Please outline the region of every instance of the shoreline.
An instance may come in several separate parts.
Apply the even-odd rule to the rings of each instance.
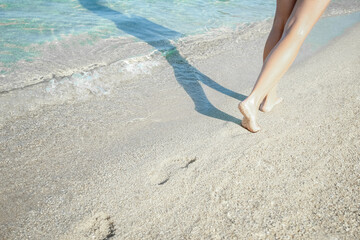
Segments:
[[[54,75],[48,78],[41,78],[41,81],[25,87],[25,89],[5,90],[0,95],[0,110],[9,113],[0,117],[0,126],[13,119],[26,115],[30,111],[39,111],[46,106],[55,106],[61,104],[72,104],[79,101],[86,101],[92,98],[112,98],[113,90],[124,87],[131,81],[140,82],[142,78],[157,74],[169,66],[164,59],[164,54],[156,50],[151,51],[150,47],[146,46],[151,53],[145,56],[140,55],[136,57],[117,60],[109,64],[99,62],[90,66],[90,70],[83,69],[60,77]],[[244,25],[235,31],[219,30],[200,35],[186,37],[173,45],[190,64],[202,61],[232,49],[242,49],[238,52],[242,57],[240,61],[248,60],[251,65],[255,65],[250,71],[244,66],[240,66],[242,72],[247,72],[246,78],[253,79],[258,71],[260,51],[258,46],[262,46],[271,25],[271,19],[262,22]],[[360,18],[360,11],[349,15],[326,17],[322,18],[303,45],[299,55],[295,61],[294,65],[310,57],[318,51]],[[338,27],[330,34],[326,30],[332,22]],[[241,85],[242,89],[252,85],[251,80]],[[141,49],[148,44],[139,42],[138,43]],[[110,40],[110,47],[119,42]]]
[[[26,238],[85,239],[92,234],[99,240],[111,232],[114,239],[131,238],[198,238],[202,236],[255,238],[260,239],[291,236],[297,239],[318,239],[325,238],[356,239],[360,237],[358,217],[359,181],[359,124],[358,45],[360,25],[357,24],[307,60],[291,68],[281,81],[279,91],[285,99],[284,103],[269,114],[260,114],[259,119],[264,131],[252,135],[235,123],[242,118],[235,105],[249,89],[247,80],[258,71],[262,48],[255,51],[257,57],[249,62],[240,62],[242,49],[232,50],[204,59],[193,59],[191,65],[217,83],[240,94],[232,96],[199,83],[211,104],[218,110],[208,116],[194,111],[194,101],[175,80],[173,69],[155,69],[162,74],[146,75],[140,80],[148,82],[144,87],[130,81],[114,90],[114,98],[92,98],[84,102],[46,107],[4,125],[2,132],[1,150],[3,157],[0,167],[0,202],[5,208],[0,210],[0,236],[16,239]],[[134,95],[117,96],[116,93],[123,93],[124,89],[133,91]],[[98,232],[90,226],[102,226]],[[122,98],[132,102],[126,105]],[[229,118],[219,111],[233,117]],[[165,86],[161,92],[159,86]]]

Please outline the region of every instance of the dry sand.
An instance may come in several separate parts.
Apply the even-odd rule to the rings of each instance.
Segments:
[[[1,130],[0,195],[0,239],[255,239],[360,239],[360,67],[360,25],[358,24],[317,54],[291,68],[280,83],[279,93],[286,100],[270,113],[260,113],[259,122],[264,130],[254,135],[237,125],[241,117],[237,110],[238,99],[227,97],[206,88],[206,94],[215,106],[234,117],[228,122],[194,112],[190,98],[184,98],[184,91],[179,86],[170,96],[163,91],[145,107],[127,110],[143,114],[126,124],[121,121],[116,99],[97,99],[70,105],[65,104],[55,107],[46,107],[6,123]],[[235,91],[238,77],[236,51],[228,51],[204,60],[193,61],[195,66],[217,82],[227,79],[227,86]],[[220,66],[225,58],[229,62],[220,70],[214,68],[214,63]],[[169,69],[162,74],[167,78],[175,78]],[[138,98],[151,99],[151,95]],[[249,94],[249,90],[240,94]]]

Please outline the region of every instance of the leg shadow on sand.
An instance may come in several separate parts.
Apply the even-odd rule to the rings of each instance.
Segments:
[[[194,102],[196,111],[204,115],[222,120],[240,124],[240,120],[218,109],[210,103],[199,81],[208,86],[222,93],[240,100],[244,100],[246,96],[234,92],[220,85],[202,73],[190,64],[179,53],[175,46],[171,44],[170,40],[175,40],[182,36],[182,34],[157,24],[139,16],[124,14],[109,8],[98,3],[100,0],[78,0],[79,2],[84,8],[101,17],[112,21],[118,29],[139,39],[147,43],[152,46],[164,55],[167,61],[173,69],[176,79]]]

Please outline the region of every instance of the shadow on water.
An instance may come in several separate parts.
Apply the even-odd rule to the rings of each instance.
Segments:
[[[176,79],[194,102],[196,111],[204,115],[226,121],[232,122],[239,124],[240,120],[218,109],[210,103],[202,87],[199,82],[200,82],[222,93],[240,100],[244,100],[246,96],[234,92],[220,85],[202,73],[190,64],[179,53],[175,46],[171,44],[170,40],[175,40],[183,35],[180,33],[164,27],[139,16],[124,14],[109,8],[98,3],[98,0],[78,0],[79,2],[84,8],[101,17],[112,21],[118,29],[139,39],[147,43],[152,46],[163,54],[170,65],[173,68]]]

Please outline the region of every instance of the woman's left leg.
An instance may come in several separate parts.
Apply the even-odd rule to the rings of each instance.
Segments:
[[[310,31],[325,10],[330,1],[331,0],[298,0],[295,5],[293,10],[286,24],[282,38],[280,40],[272,50],[268,56],[263,66],[254,88],[249,96],[244,101],[239,104],[239,110],[244,116],[242,122],[242,126],[255,133],[261,129],[257,123],[257,112],[262,101],[269,92],[277,83],[293,62],[303,42]]]

